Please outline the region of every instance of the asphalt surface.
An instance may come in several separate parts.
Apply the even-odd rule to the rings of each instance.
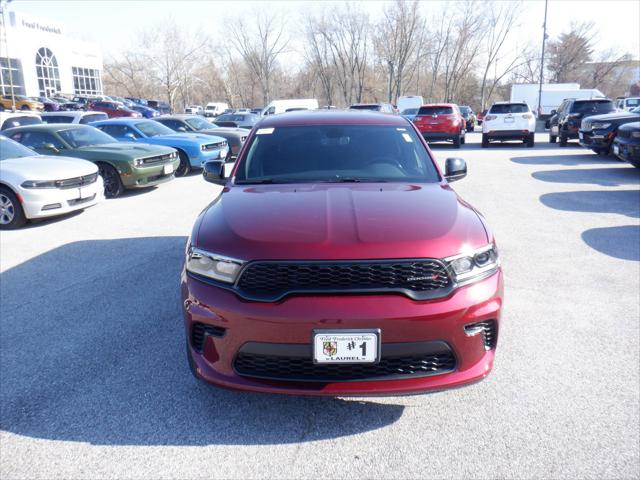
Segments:
[[[485,381],[462,389],[421,396],[358,399],[300,398],[231,392],[197,383],[188,372],[178,289],[183,247],[196,214],[216,195],[218,189],[195,175],[100,204],[81,213],[0,234],[0,478],[392,478],[638,478],[640,470],[640,223],[640,170],[608,158],[602,158],[575,145],[565,149],[546,143],[547,135],[539,135],[535,150],[515,144],[480,149],[478,133],[459,151],[446,146],[433,148],[441,164],[448,155],[467,159],[469,176],[453,185],[456,190],[485,214],[498,239],[505,272],[506,302],[494,371]]]

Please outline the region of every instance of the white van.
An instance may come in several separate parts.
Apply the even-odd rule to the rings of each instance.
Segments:
[[[400,113],[407,109],[418,109],[424,104],[424,100],[422,96],[399,96],[397,102],[397,108]]]
[[[211,102],[206,105],[204,112],[204,117],[216,117],[221,114],[226,110],[229,109],[229,105],[227,103],[219,102]]]
[[[317,99],[287,99],[285,100],[275,100],[270,103],[263,110],[261,114],[262,116],[276,114],[284,113],[288,111],[305,110],[314,110],[320,108]]]

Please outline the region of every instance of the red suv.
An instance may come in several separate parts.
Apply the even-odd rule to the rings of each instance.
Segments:
[[[308,395],[381,395],[415,393],[463,385],[484,378],[492,368],[498,335],[503,293],[503,279],[494,238],[483,217],[455,193],[448,183],[466,176],[465,160],[449,157],[443,175],[420,133],[402,117],[366,112],[339,112],[327,110],[266,117],[253,129],[241,151],[230,178],[224,179],[224,160],[206,162],[203,173],[205,180],[224,186],[221,194],[200,214],[187,241],[181,287],[189,364],[195,376],[212,384],[243,390]]]
[[[129,109],[115,102],[97,101],[90,104],[90,109],[94,111],[98,111],[103,112],[107,114],[109,118],[127,117],[142,118],[142,115],[138,112]]]
[[[427,141],[446,141],[451,140],[455,148],[460,148],[460,145],[465,143],[465,129],[466,123],[457,105],[455,104],[431,104],[420,107],[413,121],[419,131]]]

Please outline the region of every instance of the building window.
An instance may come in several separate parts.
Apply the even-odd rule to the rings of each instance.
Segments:
[[[100,70],[96,69],[83,68],[79,67],[72,67],[72,71],[73,75],[75,94],[80,95],[99,95],[103,94],[101,81]]]
[[[7,95],[13,93],[15,95],[25,95],[25,91],[24,82],[21,63],[19,59],[11,58],[12,59],[0,57],[0,90],[2,95]]]
[[[44,47],[39,49],[36,55],[36,69],[40,94],[42,96],[51,96],[61,91],[59,72],[57,60],[49,48],[44,48]]]

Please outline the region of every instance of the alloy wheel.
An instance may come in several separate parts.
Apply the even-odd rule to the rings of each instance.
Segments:
[[[5,225],[9,225],[13,220],[15,216],[15,207],[11,199],[6,195],[0,192],[0,224]]]

